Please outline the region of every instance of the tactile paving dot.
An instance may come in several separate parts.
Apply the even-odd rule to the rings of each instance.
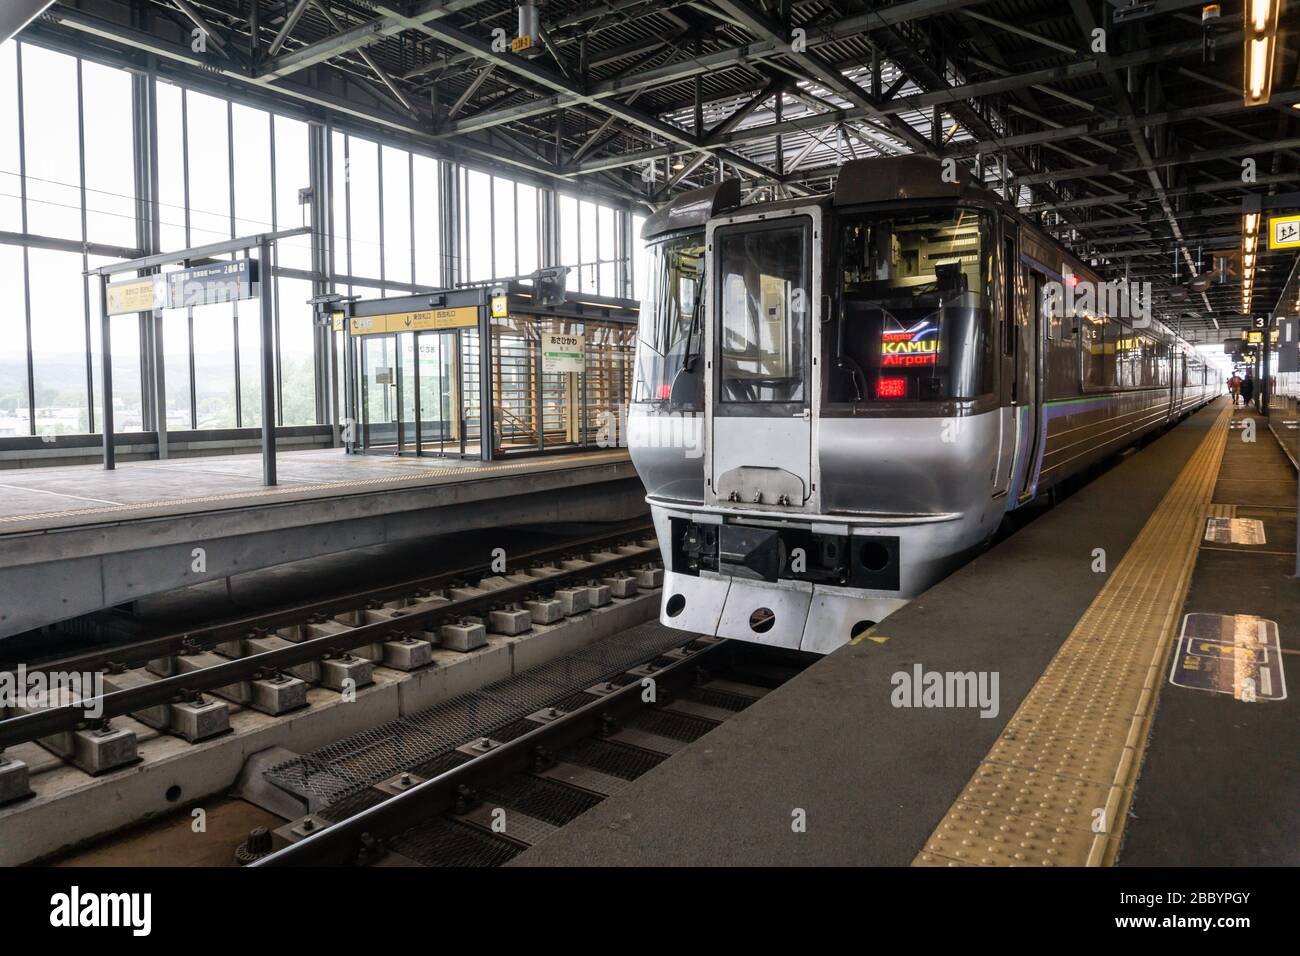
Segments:
[[[958,798],[960,803],[990,811],[1014,814],[1031,819],[1038,824],[1054,827],[1063,826],[1091,830],[1096,809],[1105,807],[1109,787],[1092,781],[1042,774],[1004,765],[985,762]]]
[[[1098,594],[1018,708],[976,772],[915,860],[914,865],[1080,865],[1112,857],[1124,822],[1123,809],[1140,763],[1140,747],[1148,732],[1156,694],[1146,688],[1162,686],[1151,670],[1171,636],[1183,602],[1226,443],[1227,429],[1214,426],[1193,455]],[[1121,802],[1112,833],[1093,834],[1093,810],[1105,807],[1114,783]],[[1222,425],[1231,411],[1225,408],[1216,425]],[[1103,853],[1091,854],[1095,843]]]
[[[1085,859],[1094,839],[1093,833],[1062,826],[1043,825],[1019,816],[970,806],[959,802],[949,812],[921,852],[973,866],[1048,866],[1075,865],[1077,859]]]

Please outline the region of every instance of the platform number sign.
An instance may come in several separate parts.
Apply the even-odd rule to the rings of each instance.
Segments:
[[[1267,316],[1252,316],[1252,328],[1261,330],[1267,327],[1268,323],[1268,319]]]
[[[578,372],[583,370],[585,351],[585,337],[580,335],[549,333],[542,333],[541,344],[543,364],[543,372],[548,374]]]
[[[1300,248],[1300,215],[1290,215],[1292,216],[1274,217],[1269,219],[1269,250]]]

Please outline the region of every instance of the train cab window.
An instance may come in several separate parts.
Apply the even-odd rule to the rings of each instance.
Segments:
[[[828,400],[834,403],[919,402],[975,399],[994,391],[996,347],[993,324],[995,259],[999,250],[993,238],[992,216],[977,209],[957,208],[870,213],[843,218],[839,236],[838,303],[835,326],[828,338],[829,367]]]
[[[666,402],[670,397],[674,380],[683,367],[699,353],[702,336],[702,304],[705,254],[703,234],[675,237],[649,245],[646,284],[643,291],[638,335],[644,347],[639,350],[633,401],[640,403]],[[702,387],[695,402],[682,408],[697,411],[702,403]]]
[[[715,243],[718,268],[718,400],[723,403],[802,403],[805,399],[805,362],[810,300],[808,277],[810,227],[804,219],[793,224],[773,225],[717,233]]]

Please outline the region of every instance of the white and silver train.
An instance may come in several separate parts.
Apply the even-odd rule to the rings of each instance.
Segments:
[[[684,194],[651,216],[643,230],[652,266],[642,308],[628,444],[648,494],[666,568],[661,621],[675,629],[827,653],[907,603],[989,543],[1005,516],[1066,478],[1194,410],[1222,391],[1197,353],[1127,297],[1073,294],[1103,287],[1095,272],[992,192],[972,182],[945,183],[940,163],[920,156],[851,161],[841,169],[834,195],[745,206],[734,181]]]

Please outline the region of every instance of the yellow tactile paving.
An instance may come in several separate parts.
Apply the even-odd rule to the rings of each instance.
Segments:
[[[933,866],[974,865],[1107,865],[1113,863],[1162,680],[1165,657],[1176,628],[1207,516],[1234,517],[1234,507],[1210,504],[1228,436],[1231,409],[1226,407],[1091,605],[1086,610],[912,865]]]

